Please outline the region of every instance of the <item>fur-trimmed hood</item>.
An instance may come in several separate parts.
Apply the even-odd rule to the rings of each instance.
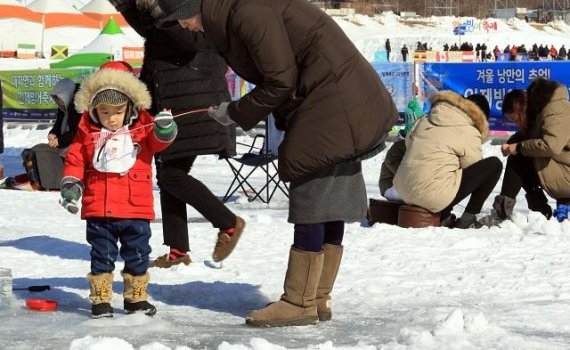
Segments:
[[[75,105],[78,112],[83,113],[92,109],[91,103],[93,99],[100,91],[108,89],[113,89],[121,92],[128,96],[136,110],[145,109],[145,110],[150,108],[152,100],[145,84],[136,77],[130,72],[113,69],[102,69],[87,77],[83,82],[75,96]]]
[[[483,141],[487,138],[489,130],[487,118],[483,111],[473,102],[450,90],[435,93],[431,99],[432,109],[428,117],[431,122],[436,125],[445,126],[463,125],[468,124],[473,125],[481,134]],[[448,113],[453,110],[457,113]]]

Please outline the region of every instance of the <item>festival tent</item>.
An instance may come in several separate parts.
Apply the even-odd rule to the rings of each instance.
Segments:
[[[120,14],[108,0],[92,0],[84,6],[80,8],[80,12],[102,24],[107,23],[111,17],[122,27],[124,26],[128,26],[128,24],[121,14]]]
[[[50,64],[51,68],[87,67],[97,67],[103,63],[112,59],[116,51],[124,47],[133,47],[137,46],[123,32],[115,20],[111,18],[98,36],[84,48],[75,54],[61,61]]]
[[[0,0],[0,57],[13,57],[18,44],[25,43],[35,44],[40,42],[42,30],[41,15],[32,11],[14,0]]]
[[[46,29],[62,26],[71,26],[100,29],[99,22],[96,21],[77,10],[66,0],[36,0],[26,6],[27,8],[42,15],[42,20]]]
[[[68,52],[76,52],[82,48],[91,40],[96,37],[101,27],[99,23],[91,18],[76,10],[68,0],[36,0],[27,5],[28,8],[42,15],[43,30],[41,32],[41,39],[39,45],[36,44],[42,54],[47,57],[51,57],[51,48],[54,46],[63,47],[68,46]]]
[[[41,15],[27,8],[14,0],[0,0],[0,19],[9,18],[17,18],[22,19],[28,21],[40,23],[42,19]]]

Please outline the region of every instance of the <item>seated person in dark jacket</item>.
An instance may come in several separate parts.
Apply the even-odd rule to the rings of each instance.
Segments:
[[[381,169],[379,181],[379,186],[381,195],[388,200],[393,201],[403,201],[393,185],[393,180],[406,151],[405,136],[410,133],[417,120],[425,115],[416,98],[414,97],[409,102],[405,111],[405,128],[400,130],[393,144],[387,152],[383,163]]]
[[[81,116],[75,109],[73,98],[78,88],[78,84],[75,84],[70,78],[62,78],[54,87],[51,96],[58,107],[58,111],[57,118],[53,127],[48,134],[48,144],[39,144],[27,149],[22,152],[23,163],[29,178],[31,185],[34,190],[58,190],[60,186],[60,182],[62,177],[63,163],[67,149],[76,133],[78,124]]]

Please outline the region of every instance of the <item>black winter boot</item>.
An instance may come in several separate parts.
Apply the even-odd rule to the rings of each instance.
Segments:
[[[150,316],[152,316],[156,314],[157,310],[155,306],[151,304],[147,301],[141,301],[132,303],[125,300],[124,303],[124,307],[125,313],[130,314],[140,311],[145,313],[145,315]]]
[[[113,317],[113,308],[112,308],[110,303],[101,303],[99,304],[93,304],[91,308],[92,316],[92,318]]]
[[[529,210],[536,211],[542,213],[548,220],[552,215],[552,208],[548,204],[548,200],[541,188],[537,188],[532,191],[527,193],[525,197],[527,201]]]
[[[450,215],[444,218],[440,221],[440,225],[441,227],[454,228],[454,227],[456,223],[457,219],[455,214],[450,214]]]
[[[494,213],[498,219],[503,220],[509,219],[512,215],[516,201],[515,199],[503,195],[499,195],[495,197],[494,202],[492,206],[495,212]]]
[[[455,223],[454,228],[464,229],[473,228],[478,229],[484,226],[483,225],[483,224],[478,221],[475,214],[468,213],[464,213]]]

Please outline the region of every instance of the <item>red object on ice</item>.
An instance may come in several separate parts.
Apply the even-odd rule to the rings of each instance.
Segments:
[[[33,310],[40,311],[55,311],[57,308],[57,302],[53,300],[41,299],[27,299],[26,302],[26,306],[31,309]]]

